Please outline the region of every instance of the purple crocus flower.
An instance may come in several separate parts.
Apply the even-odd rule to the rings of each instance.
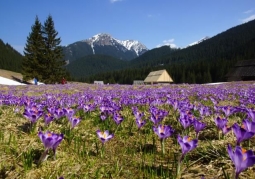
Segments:
[[[206,126],[206,124],[198,121],[199,120],[194,120],[193,125],[196,133],[196,137],[197,137],[199,132],[203,130]]]
[[[54,114],[56,109],[55,107],[51,106],[49,107],[47,107],[47,111],[52,114]]]
[[[253,122],[255,122],[255,110],[253,109],[247,109],[247,113],[249,117],[250,117]]]
[[[175,99],[173,100],[168,100],[171,105],[172,105],[174,110],[176,111],[178,109],[179,105],[179,101]]]
[[[139,129],[143,126],[145,125],[146,121],[141,119],[142,118],[138,118],[137,117],[136,122],[138,129]]]
[[[247,119],[245,119],[244,121],[243,119],[242,125],[243,123],[242,128],[243,128],[250,132],[251,132],[255,133],[255,122],[252,122]]]
[[[160,139],[164,139],[172,135],[174,131],[171,126],[167,125],[161,125],[161,124],[157,127],[153,126],[153,131],[158,135]]]
[[[117,112],[114,112],[114,114],[113,118],[117,125],[119,125],[123,120],[123,116],[120,116],[122,115]]]
[[[137,110],[135,111],[133,111],[133,113],[136,119],[141,119],[144,115],[144,113]]]
[[[68,118],[72,117],[75,113],[75,110],[71,108],[63,108],[63,110],[65,114]]]
[[[164,110],[159,109],[153,106],[151,106],[150,109],[151,115],[150,120],[156,125],[164,119],[164,116],[165,118],[168,114],[168,112]]]
[[[216,125],[219,129],[222,129],[225,125],[226,127],[226,125],[228,121],[227,119],[223,118],[222,118],[219,116],[214,120]]]
[[[48,113],[44,115],[45,124],[48,125],[52,120],[53,122],[54,118],[52,114],[50,113]]]
[[[237,179],[240,173],[249,167],[253,166],[255,163],[255,157],[252,150],[246,150],[241,148],[240,146],[236,146],[236,147],[235,151],[233,151],[229,143],[227,149],[227,150],[230,157],[235,166],[235,178]]]
[[[222,130],[222,131],[224,135],[228,133],[231,129],[232,128],[227,126],[228,120],[224,118],[222,118],[219,116],[214,120],[216,125],[218,128],[218,129]]]
[[[45,151],[49,151],[47,150],[52,149],[54,153],[55,156],[56,150],[56,149],[62,140],[63,140],[64,136],[63,134],[56,134],[48,131],[44,133],[41,130],[38,134],[39,137],[43,144],[45,148]]]
[[[163,117],[156,114],[155,116],[152,112],[150,119],[155,125],[162,121],[163,119]]]
[[[184,116],[179,118],[179,121],[184,128],[185,129],[190,126],[192,125],[194,119],[191,117],[188,116],[190,115],[184,115]]]
[[[56,110],[55,108],[54,115],[55,113],[55,118],[58,119],[64,116],[65,114],[64,110],[61,108],[57,108]]]
[[[223,113],[224,112],[226,117],[228,117],[234,113],[236,109],[233,107],[229,106],[226,106],[222,107],[222,109]]]
[[[230,130],[231,132],[232,127],[228,127],[226,124],[222,129],[222,132],[225,136]]]
[[[181,159],[182,160],[186,154],[192,150],[197,147],[198,140],[196,139],[191,140],[191,138],[187,136],[185,136],[182,138],[179,134],[177,138],[179,144],[180,144],[182,150],[182,154]]]
[[[200,116],[209,116],[210,114],[210,109],[209,108],[205,106],[201,106],[199,110],[200,114]]]
[[[83,105],[83,108],[84,112],[90,112],[94,110],[95,110],[96,107],[95,104],[85,104],[87,105]]]
[[[69,120],[71,124],[71,128],[74,128],[77,124],[78,126],[78,122],[79,124],[81,120],[79,120],[81,119],[75,116],[72,117],[70,117]]]
[[[101,120],[105,121],[104,120],[108,117],[107,116],[104,112],[101,112],[100,116]]]
[[[34,106],[30,108],[28,107],[26,108],[23,114],[25,117],[31,121],[31,123],[35,123],[43,114],[43,111],[38,108],[35,106]]]
[[[102,142],[103,144],[109,140],[114,137],[114,134],[109,134],[109,131],[107,130],[103,132],[102,132],[99,130],[96,131],[97,135]]]
[[[100,118],[103,120],[107,119],[107,117],[113,114],[113,109],[110,107],[106,106],[102,106],[99,108],[101,112],[100,114]]]
[[[237,141],[237,145],[240,145],[241,142],[245,140],[250,139],[253,135],[254,137],[254,132],[250,132],[245,129],[240,127],[236,122],[232,127],[233,130],[235,134]]]

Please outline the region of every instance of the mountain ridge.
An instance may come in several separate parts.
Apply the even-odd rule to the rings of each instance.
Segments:
[[[88,55],[107,55],[112,56],[119,59],[126,60],[130,60],[135,58],[141,55],[147,51],[148,51],[148,48],[143,44],[136,40],[120,40],[113,37],[109,34],[105,33],[100,33],[95,35],[88,39],[78,41],[71,44],[63,48],[64,55],[64,59],[69,62],[75,61],[75,60],[85,56]]]

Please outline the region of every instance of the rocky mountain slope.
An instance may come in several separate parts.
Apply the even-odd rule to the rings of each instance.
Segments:
[[[65,47],[63,47],[63,51],[65,56],[64,59],[70,63],[75,60],[85,56],[88,55],[106,55],[114,57],[123,60],[130,60],[135,58],[141,55],[147,51],[148,51],[147,47],[138,41],[134,40],[119,40],[115,38],[108,34],[102,33],[94,36],[88,39],[82,40],[69,45]]]

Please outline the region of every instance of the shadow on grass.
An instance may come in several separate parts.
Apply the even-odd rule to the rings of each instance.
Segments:
[[[15,169],[15,167],[13,166],[7,166],[9,167],[4,166],[4,167],[0,169],[0,178],[3,179],[8,178],[8,177],[7,173],[11,171],[14,171]]]
[[[30,133],[31,129],[31,123],[29,122],[27,122],[19,126],[17,126],[20,131],[21,129],[21,131],[26,133]]]
[[[90,156],[97,156],[101,154],[98,154],[95,152],[91,150],[88,152],[89,157]]]
[[[19,126],[18,125],[18,129],[22,131],[23,132],[27,133],[27,134],[31,132],[32,126],[31,128],[31,123],[29,122],[27,122],[23,124]]]
[[[41,127],[37,128],[35,124],[31,124],[31,122],[25,122],[27,123],[23,123],[22,125],[17,126],[18,130],[20,130],[25,133],[30,134],[28,133],[32,133],[36,131],[39,131],[39,128],[41,128]]]
[[[33,157],[33,162],[34,164],[38,164],[38,162],[41,156],[44,151],[42,150],[37,149],[33,149],[32,148],[31,153]]]
[[[218,140],[219,138],[218,134],[214,131],[210,130],[206,130],[208,131],[204,131],[199,134],[198,139],[199,140]]]
[[[19,78],[12,76],[11,75],[12,79],[13,80],[20,83],[27,84],[27,85],[31,84],[31,83],[24,81],[23,81]]]
[[[153,153],[157,151],[157,149],[155,145],[151,144],[144,144],[144,145],[138,148],[137,151],[140,152],[149,153]]]
[[[175,174],[175,171],[171,170],[173,169],[166,168],[168,167],[161,165],[157,166],[151,165],[153,166],[147,165],[145,165],[141,167],[141,170],[146,174],[153,178],[155,176],[157,176],[163,178],[174,178]]]

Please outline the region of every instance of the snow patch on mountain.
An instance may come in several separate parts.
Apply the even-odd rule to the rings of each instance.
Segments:
[[[207,36],[203,38],[188,45],[187,47],[189,47],[200,43],[204,41],[209,39],[210,37]]]
[[[117,41],[129,50],[131,50],[136,51],[134,52],[138,55],[137,56],[141,55],[140,52],[142,52],[144,50],[148,51],[146,50],[148,50],[146,46],[140,43],[139,41],[135,40],[125,40],[123,41],[119,40]]]

